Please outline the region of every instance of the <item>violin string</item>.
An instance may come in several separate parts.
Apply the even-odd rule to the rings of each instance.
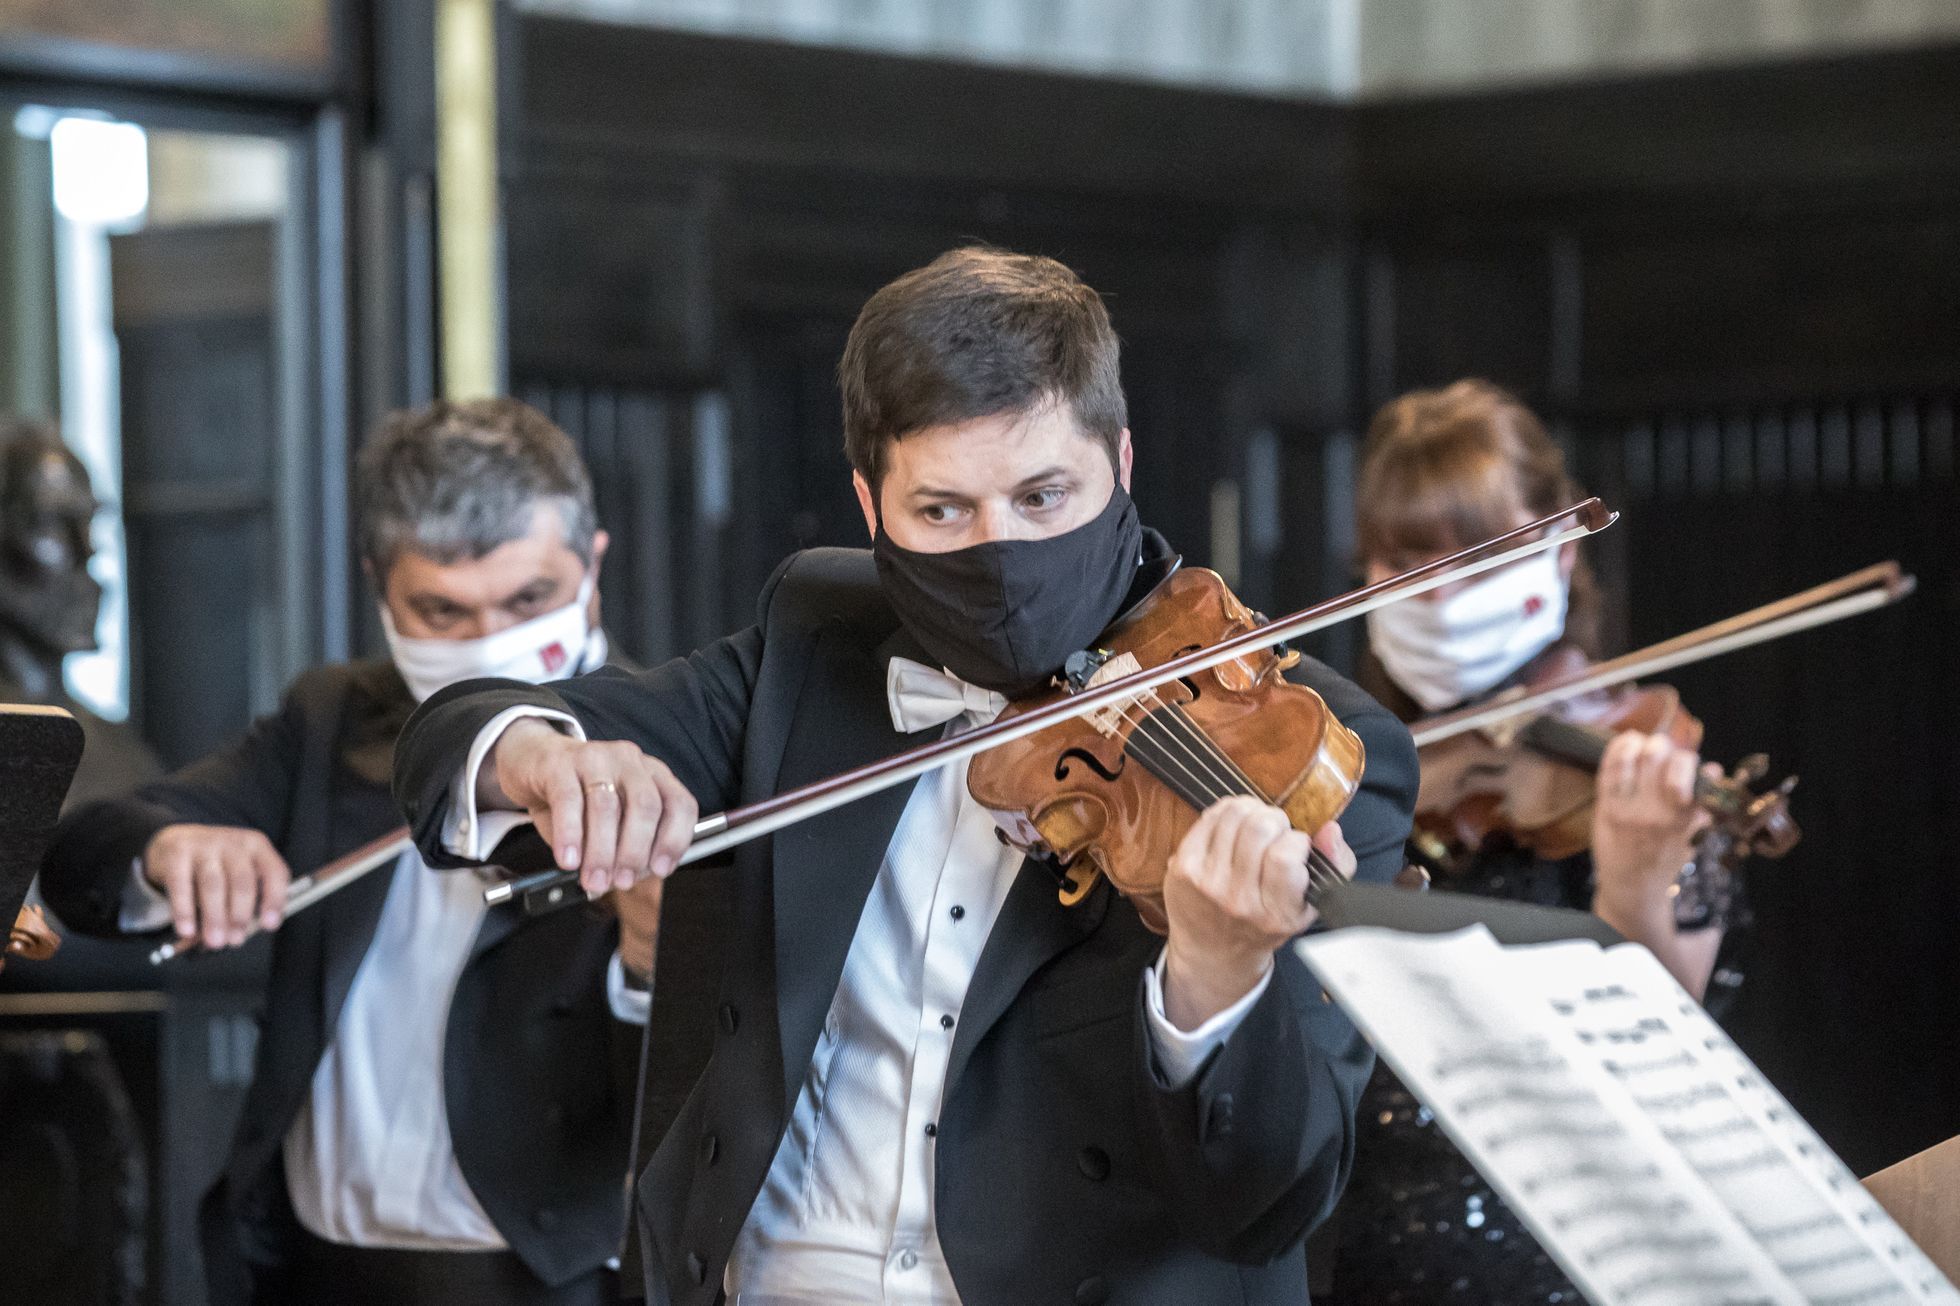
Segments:
[[[1210,803],[1236,792],[1268,802],[1273,801],[1185,714],[1150,690],[1130,701],[1134,703],[1147,697],[1160,711],[1142,711],[1133,719],[1127,705],[1117,707],[1120,718],[1132,727],[1132,735],[1153,742],[1160,751],[1159,760],[1173,763],[1195,784],[1198,794]],[[1307,863],[1310,889],[1322,891],[1347,879],[1317,848],[1310,848]],[[1181,725],[1190,738],[1179,738],[1168,726],[1160,726],[1160,720]],[[1210,773],[1209,778],[1197,773],[1185,758],[1195,761]],[[1184,755],[1182,759],[1170,750],[1172,744]]]
[[[1137,741],[1150,745],[1155,751],[1155,758],[1139,748],[1143,761],[1157,761],[1167,771],[1174,767],[1196,782],[1196,806],[1203,807],[1239,791],[1218,786],[1193,773],[1190,767],[1172,751],[1172,744],[1178,744],[1177,751],[1189,754],[1190,750],[1174,739],[1169,739],[1149,722],[1135,723]],[[1338,871],[1325,861],[1316,849],[1310,849],[1306,863],[1310,891],[1323,891],[1340,878]],[[1193,795],[1186,793],[1187,801]]]
[[[1145,692],[1164,715],[1141,708],[1140,696],[1117,708],[1119,717],[1132,728],[1132,738],[1141,737],[1159,749],[1158,761],[1174,764],[1192,784],[1193,789],[1210,804],[1236,793],[1272,802],[1187,715],[1177,711],[1152,690]],[[1316,848],[1310,848],[1307,863],[1310,890],[1323,891],[1347,878]],[[1181,738],[1164,723],[1174,721],[1184,726],[1191,738]],[[1130,705],[1139,705],[1138,716],[1130,716]],[[1209,773],[1203,775],[1192,763]]]
[[[1182,728],[1198,747],[1190,750],[1215,759],[1217,765],[1227,770],[1240,787],[1240,791],[1272,804],[1272,799],[1226,754],[1179,704],[1165,704],[1152,689],[1148,694],[1161,705],[1165,720]],[[1310,878],[1318,870],[1322,881],[1331,879],[1336,883],[1347,878],[1316,848],[1310,848],[1308,862]],[[1324,883],[1315,886],[1325,889]]]

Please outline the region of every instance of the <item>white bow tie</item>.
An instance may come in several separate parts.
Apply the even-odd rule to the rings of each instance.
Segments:
[[[894,657],[888,665],[887,684],[889,709],[895,729],[902,733],[913,733],[940,725],[971,711],[983,721],[992,721],[1004,708],[1008,700],[999,693],[971,685],[947,673],[902,657]]]

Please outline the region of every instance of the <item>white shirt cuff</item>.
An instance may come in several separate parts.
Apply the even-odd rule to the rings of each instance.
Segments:
[[[616,950],[609,961],[606,976],[606,992],[609,1006],[615,1018],[622,1022],[637,1025],[645,1025],[649,1018],[651,991],[627,987],[623,961]]]
[[[122,891],[118,919],[118,930],[132,934],[146,933],[169,926],[172,922],[172,913],[168,897],[160,891],[146,877],[141,857],[132,860],[130,876]]]
[[[1182,1089],[1194,1079],[1207,1059],[1230,1037],[1271,982],[1271,968],[1248,993],[1189,1032],[1178,1029],[1166,1016],[1163,995],[1163,971],[1167,949],[1145,975],[1146,1017],[1157,1069],[1167,1088]]]
[[[441,834],[442,846],[453,855],[482,862],[510,832],[531,822],[526,813],[496,811],[478,814],[475,796],[480,767],[499,738],[513,722],[527,717],[547,720],[572,737],[582,741],[587,737],[577,720],[565,712],[522,705],[501,712],[484,726],[473,743],[461,773],[452,784],[449,805]]]

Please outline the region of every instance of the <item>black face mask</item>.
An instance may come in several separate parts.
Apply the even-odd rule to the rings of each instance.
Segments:
[[[1014,696],[1045,684],[1073,652],[1088,648],[1118,615],[1135,577],[1142,543],[1142,530],[1134,503],[1119,484],[1095,519],[1062,535],[1040,540],[995,541],[943,553],[917,553],[894,544],[881,527],[873,550],[884,593],[907,628],[931,656],[963,681]]]

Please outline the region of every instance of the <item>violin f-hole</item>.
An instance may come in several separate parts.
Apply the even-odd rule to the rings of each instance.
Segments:
[[[1091,751],[1080,748],[1069,748],[1058,757],[1054,772],[1054,778],[1059,781],[1068,779],[1070,773],[1069,762],[1073,759],[1081,762],[1092,770],[1106,782],[1116,782],[1127,766],[1127,754],[1119,755],[1115,770],[1111,770]]]

